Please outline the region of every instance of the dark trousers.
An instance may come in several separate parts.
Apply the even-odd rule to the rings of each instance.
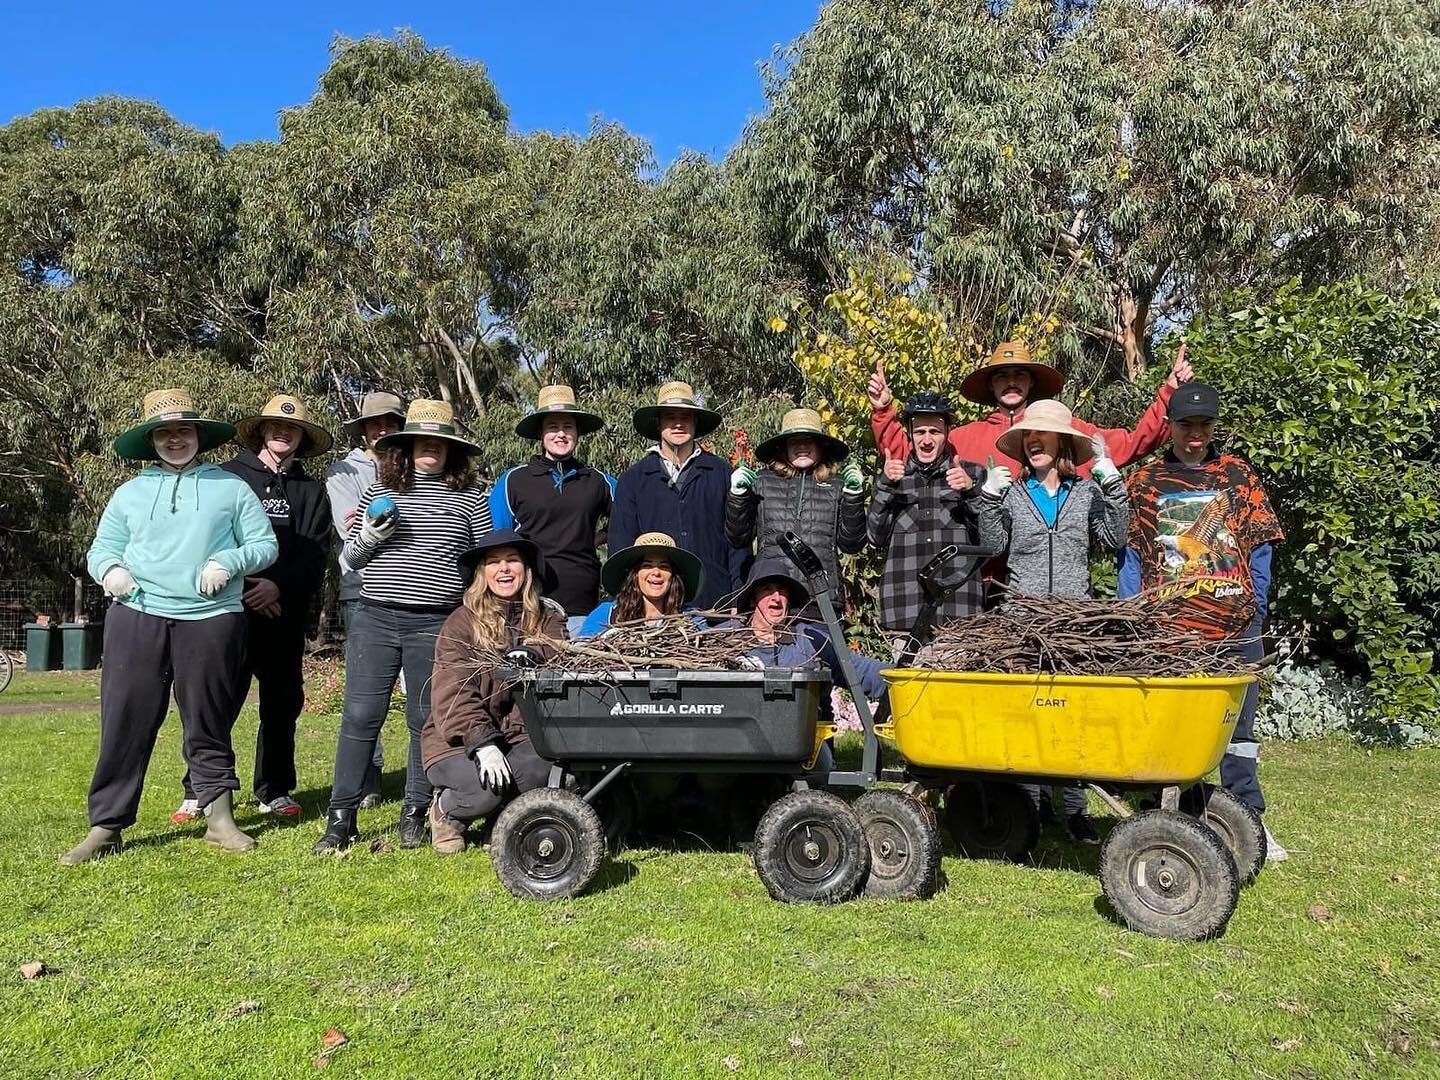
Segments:
[[[1067,820],[1077,814],[1088,815],[1086,789],[1083,783],[1076,780],[1051,786],[1031,785],[1022,785],[1037,807],[1043,807],[1043,803],[1048,801],[1053,808],[1054,793],[1058,788],[1062,793],[1064,815]]]
[[[232,612],[200,620],[180,620],[145,614],[115,602],[107,612],[104,633],[104,662],[101,679],[101,746],[88,798],[90,825],[114,829],[126,828],[135,823],[146,770],[169,704],[172,686],[183,729],[183,751],[197,800],[203,808],[224,792],[239,790],[230,733],[242,705],[247,684],[245,615]]]
[[[1254,721],[1259,701],[1259,684],[1253,682],[1247,690],[1233,735],[1220,764],[1221,785],[1242,802],[1263,815],[1266,805],[1258,778],[1259,744],[1254,735]],[[1264,656],[1261,626],[1251,627],[1246,639],[1236,646],[1238,652],[1246,661],[1257,661]]]
[[[482,786],[477,766],[473,758],[459,754],[439,760],[427,770],[428,779],[439,793],[440,809],[445,815],[465,823],[475,821],[495,811],[508,798],[515,794],[546,786],[551,764],[537,755],[527,737],[507,748],[502,744],[512,775],[512,781],[505,790],[498,791]]]
[[[277,797],[292,794],[296,785],[295,752],[296,725],[305,701],[302,666],[308,610],[308,603],[298,612],[287,612],[274,619],[247,612],[249,668],[259,688],[259,724],[256,742],[254,791],[259,801],[268,802]]]
[[[407,684],[406,709],[409,745],[404,803],[407,808],[427,807],[433,791],[420,763],[419,734],[430,713],[430,683],[436,639],[448,613],[413,610],[361,601],[347,630],[345,694],[330,806],[331,810],[356,810],[362,798],[364,782],[397,679],[403,667]]]
[[[343,599],[339,601],[342,623],[348,638],[348,633],[353,621],[355,611],[359,603],[358,599]],[[377,770],[383,770],[384,765],[383,740],[377,735],[372,761],[373,767]]]

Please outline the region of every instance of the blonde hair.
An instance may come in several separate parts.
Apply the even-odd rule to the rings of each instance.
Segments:
[[[512,601],[500,597],[490,590],[485,580],[483,560],[477,565],[474,578],[463,594],[463,604],[470,613],[475,643],[481,648],[506,649],[510,644],[507,608]],[[518,629],[521,642],[541,636],[545,613],[544,602],[533,570],[527,562],[520,594],[521,616]]]
[[[828,460],[825,460],[806,471],[818,482],[822,483],[828,480],[835,472],[834,464]],[[784,459],[777,458],[770,463],[770,470],[784,478],[789,479],[799,475],[801,471],[797,469]]]

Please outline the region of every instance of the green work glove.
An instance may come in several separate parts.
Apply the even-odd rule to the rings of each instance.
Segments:
[[[733,470],[730,485],[730,493],[738,495],[753,489],[758,479],[758,475],[755,469],[747,464],[742,462]]]
[[[842,482],[842,491],[856,493],[862,492],[864,485],[864,476],[858,463],[851,461],[846,463],[841,472]]]

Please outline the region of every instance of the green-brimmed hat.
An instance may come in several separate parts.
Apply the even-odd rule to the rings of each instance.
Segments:
[[[764,462],[770,462],[783,457],[786,451],[786,441],[793,436],[806,436],[814,438],[822,449],[822,458],[833,462],[844,459],[850,453],[846,444],[826,431],[819,413],[812,409],[800,408],[787,411],[784,415],[779,433],[759,444],[755,451],[756,458]]]
[[[196,408],[188,390],[184,388],[170,388],[148,392],[143,399],[141,423],[125,431],[113,441],[115,454],[124,459],[142,461],[159,460],[151,438],[152,432],[158,427],[173,423],[190,423],[196,426],[199,439],[199,454],[220,446],[235,436],[235,427],[225,422],[202,417]]]
[[[302,458],[309,458],[326,453],[333,444],[333,439],[328,431],[308,418],[308,411],[298,398],[283,394],[273,396],[260,413],[240,420],[235,424],[236,440],[252,452],[259,452],[261,440],[261,427],[267,419],[293,424],[302,430],[306,438],[296,456]]]
[[[478,453],[481,447],[459,435],[454,424],[452,406],[447,402],[429,399],[416,399],[409,406],[402,429],[382,437],[376,444],[376,448],[381,448],[420,436],[439,438],[464,448],[468,453]]]
[[[641,407],[634,412],[634,425],[639,435],[651,439],[659,440],[659,415],[662,409],[682,409],[692,412],[695,417],[695,431],[694,438],[698,440],[714,431],[721,423],[721,414],[703,407],[690,384],[677,381],[665,384],[657,391],[657,405]]]
[[[342,425],[347,434],[356,439],[363,437],[365,421],[383,416],[393,416],[403,424],[406,417],[405,404],[399,396],[386,392],[368,392],[360,398],[358,406],[358,415]]]
[[[604,428],[604,420],[599,416],[578,408],[574,391],[569,385],[556,384],[542,387],[537,398],[536,408],[517,423],[515,430],[517,436],[529,440],[540,439],[546,416],[567,415],[574,418],[578,434],[587,435]]]
[[[675,572],[680,575],[684,588],[684,598],[687,602],[699,593],[704,579],[703,565],[697,556],[678,547],[672,537],[662,532],[651,532],[640,535],[633,544],[611,555],[603,565],[601,573],[602,586],[609,595],[615,596],[623,586],[627,575],[646,555],[662,554],[670,561]]]

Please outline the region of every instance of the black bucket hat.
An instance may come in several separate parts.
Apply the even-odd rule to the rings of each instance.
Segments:
[[[466,587],[472,583],[478,567],[488,552],[501,548],[510,547],[518,551],[542,588],[546,585],[547,570],[545,560],[538,547],[532,541],[509,529],[501,529],[486,533],[477,544],[459,556],[457,564]]]
[[[755,563],[743,588],[737,595],[735,601],[736,610],[742,614],[753,612],[756,604],[756,595],[762,585],[778,582],[786,585],[789,598],[789,609],[793,613],[803,609],[811,599],[809,589],[797,576],[788,562],[778,559],[759,559]]]

